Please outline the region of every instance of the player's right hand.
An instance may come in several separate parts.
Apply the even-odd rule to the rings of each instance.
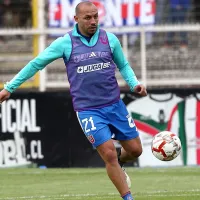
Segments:
[[[0,104],[4,101],[8,99],[10,97],[11,93],[4,89],[1,91],[0,92]]]

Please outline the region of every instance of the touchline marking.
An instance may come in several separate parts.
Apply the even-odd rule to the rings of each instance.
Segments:
[[[68,194],[62,195],[56,196],[58,195],[47,196],[41,195],[43,196],[28,196],[14,197],[10,197],[0,198],[0,200],[8,200],[23,199],[35,199],[33,198],[42,199],[49,198],[58,199],[62,199],[66,197],[85,197],[92,196],[105,195],[109,195],[111,196],[118,195],[118,193],[114,193],[102,194],[91,194],[87,193],[89,194]]]
[[[48,198],[48,200],[61,200],[66,198],[67,197],[88,197],[96,196],[98,198],[98,195],[99,197],[100,198],[104,198],[102,197],[99,196],[100,195],[105,196],[107,197],[105,198],[114,198],[112,197],[120,194],[116,193],[112,193],[104,194],[99,193],[95,194],[85,193],[87,194],[73,194],[57,195],[47,196],[43,195],[39,196],[30,196],[12,197],[8,197],[0,198],[0,200],[9,200],[26,199],[33,199],[35,198],[40,199],[44,199]],[[188,194],[186,193],[193,192],[200,192],[200,189],[195,189],[191,190],[186,190],[168,191],[154,191],[142,193],[142,192],[135,193],[134,197],[141,196],[147,197],[150,196],[158,197],[161,196],[165,197],[167,196],[178,197],[193,196],[200,196],[200,193],[195,194],[193,193]],[[173,192],[179,193],[184,192],[183,194],[174,194],[175,193]],[[169,194],[172,193],[174,193],[173,194]],[[111,197],[108,197],[109,196]]]
[[[146,192],[144,193],[148,194],[152,194],[167,193],[175,193],[173,192],[180,193],[195,192],[200,192],[200,189],[193,189],[189,190],[180,190],[172,191],[162,190],[158,190]],[[137,193],[137,194],[141,194],[139,193],[141,192]]]
[[[95,196],[95,199],[106,199],[104,198],[109,199],[113,199],[113,196],[106,196],[105,198],[101,196]],[[57,198],[52,198],[52,200],[66,200],[66,197],[59,197]],[[75,199],[83,199],[80,197],[75,197]],[[48,200],[51,200],[51,198],[49,199],[48,197]]]
[[[158,197],[171,197],[169,196],[174,197],[187,197],[196,196],[200,196],[200,194],[151,194],[147,195],[149,194],[144,195],[146,194],[142,195],[142,196],[146,196],[151,197],[149,196]]]

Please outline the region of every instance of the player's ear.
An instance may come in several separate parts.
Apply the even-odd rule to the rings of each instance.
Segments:
[[[74,16],[74,19],[77,23],[78,21],[78,17],[76,16]]]

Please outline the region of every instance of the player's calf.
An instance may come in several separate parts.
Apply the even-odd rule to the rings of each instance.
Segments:
[[[125,162],[120,161],[121,149],[121,147],[118,152],[118,160],[119,164],[121,167],[125,175],[126,182],[128,186],[129,190],[131,187],[131,182],[130,178],[126,172],[124,167],[123,167],[125,163]]]

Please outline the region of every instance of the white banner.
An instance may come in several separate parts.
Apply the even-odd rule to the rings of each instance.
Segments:
[[[101,0],[97,1],[93,0],[91,1],[98,7],[99,15],[99,22],[103,27],[124,26],[128,26],[145,25],[154,24],[155,20],[155,0]],[[78,0],[49,0],[49,21],[48,23],[50,27],[54,27],[67,28],[72,27],[74,24],[75,6],[82,1]]]

